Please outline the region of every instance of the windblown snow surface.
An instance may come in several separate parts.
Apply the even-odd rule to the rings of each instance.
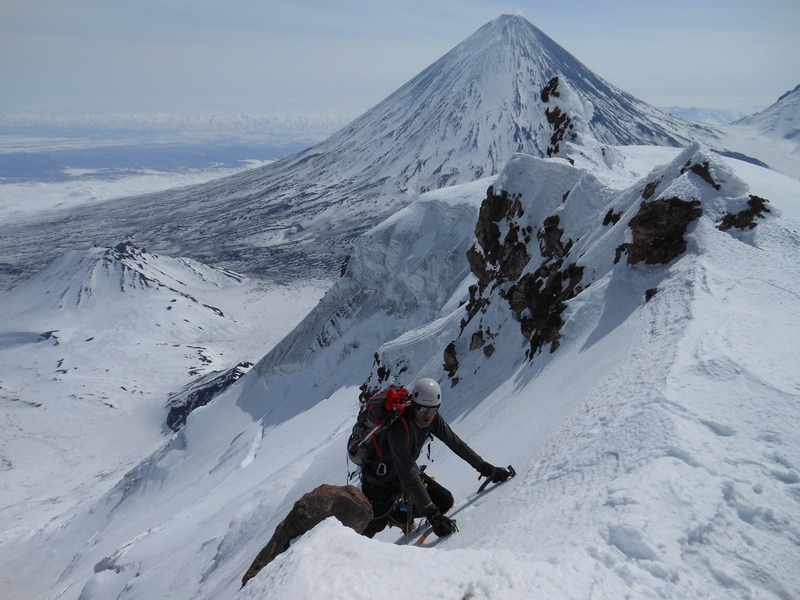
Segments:
[[[593,169],[561,159],[514,155],[498,177],[427,193],[359,239],[345,274],[297,328],[215,402],[193,412],[184,428],[103,496],[34,529],[6,530],[0,543],[0,587],[4,598],[412,598],[796,598],[800,593],[800,438],[798,431],[800,255],[800,182],[770,170],[719,156],[696,144],[684,149],[620,147],[609,165],[599,145],[586,155],[598,159]],[[346,483],[345,443],[357,409],[358,386],[378,383],[378,366],[389,370],[391,382],[409,385],[421,374],[440,379],[445,395],[443,414],[459,435],[492,464],[515,466],[518,477],[476,496],[478,474],[439,444],[433,443],[428,471],[454,492],[459,533],[414,548],[394,529],[367,540],[330,518],[301,538],[239,591],[242,574],[298,498],[322,483]],[[572,240],[564,259],[583,268],[580,291],[566,302],[558,347],[546,344],[534,354],[504,296],[512,280],[481,290],[481,309],[467,316],[477,281],[464,255],[475,242],[475,224],[488,186],[523,195],[517,221],[499,223],[501,237],[531,227],[525,276],[550,263],[536,235],[548,217],[558,216],[563,241]],[[616,248],[631,241],[630,222],[644,201],[673,198],[699,201],[702,214],[688,225],[685,251],[667,264],[628,264],[625,253],[615,262]],[[718,229],[724,216],[746,210],[751,194],[767,199],[769,209],[752,229]],[[445,374],[442,355],[449,346],[459,361],[456,374]],[[472,343],[479,329],[495,351]],[[707,163],[707,178],[689,167]],[[602,224],[609,208],[620,220]]]

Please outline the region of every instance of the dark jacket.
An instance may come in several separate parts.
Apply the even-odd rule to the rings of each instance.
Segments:
[[[377,474],[375,465],[363,469],[362,478],[371,484],[382,488],[408,492],[414,505],[423,516],[435,507],[425,489],[416,462],[426,441],[431,435],[443,441],[454,453],[476,469],[480,469],[483,459],[456,435],[438,412],[430,425],[423,429],[416,424],[410,409],[382,434],[382,460],[386,467],[386,472],[382,476]]]

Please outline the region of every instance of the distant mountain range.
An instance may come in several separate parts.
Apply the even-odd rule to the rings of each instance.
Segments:
[[[661,106],[660,109],[668,113],[689,121],[714,125],[729,124],[749,115],[754,111],[745,111],[741,110],[675,106],[674,106]]]

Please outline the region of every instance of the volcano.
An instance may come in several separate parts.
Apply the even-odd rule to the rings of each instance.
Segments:
[[[50,215],[46,220],[5,226],[0,241],[0,254],[9,258],[0,266],[4,287],[40,269],[46,261],[71,249],[97,243],[110,247],[127,238],[163,254],[187,256],[242,272],[280,279],[336,274],[356,237],[402,207],[422,192],[497,174],[515,152],[544,157],[552,131],[541,95],[548,82],[557,76],[594,107],[588,124],[593,136],[606,144],[648,144],[684,146],[692,139],[709,139],[715,135],[715,129],[690,123],[657,110],[609,84],[522,17],[506,15],[491,21],[361,117],[322,143],[296,155],[258,169],[195,187],[114,201]]]

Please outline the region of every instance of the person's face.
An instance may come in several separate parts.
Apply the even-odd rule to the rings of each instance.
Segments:
[[[424,407],[414,404],[413,406],[415,422],[419,427],[424,428],[431,424],[440,407]]]

